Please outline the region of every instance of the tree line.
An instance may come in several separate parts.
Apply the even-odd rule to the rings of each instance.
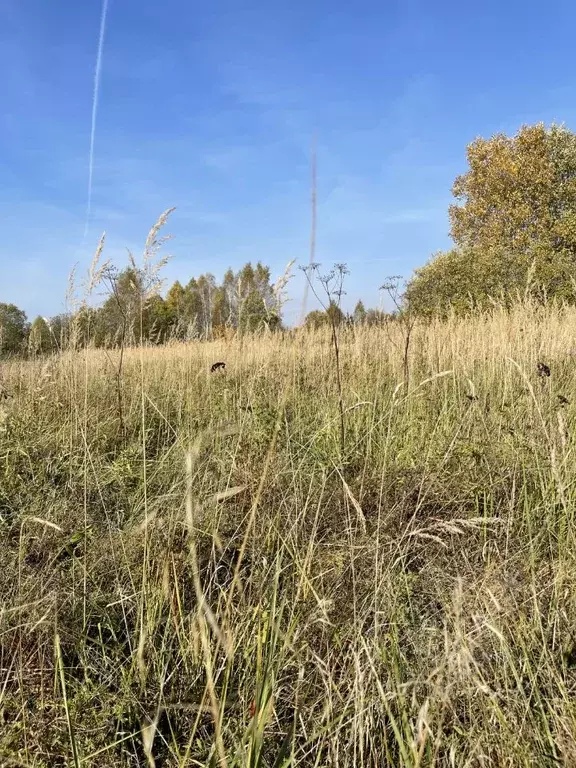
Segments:
[[[85,303],[75,311],[46,318],[39,316],[29,323],[25,312],[13,304],[0,303],[0,353],[7,355],[27,353],[33,355],[50,353],[65,348],[90,346],[108,348],[140,343],[163,344],[169,341],[208,340],[234,333],[277,331],[282,330],[283,282],[271,283],[271,269],[259,261],[254,267],[250,261],[235,273],[228,268],[220,285],[210,273],[191,279],[184,285],[179,281],[174,282],[164,296],[156,289],[149,291],[145,272],[133,265],[121,271],[108,267],[101,278],[108,295],[100,307],[92,307]],[[309,312],[305,319],[307,327],[318,328],[333,321],[336,325],[359,323],[374,324],[384,321],[384,313],[366,308],[360,300],[353,313],[346,315],[335,301],[325,310]]]
[[[49,318],[37,317],[30,325],[24,312],[12,304],[0,304],[0,349],[7,353],[23,352],[46,353],[68,345],[106,347],[145,342],[160,344],[172,340],[211,339],[223,334],[229,329],[244,331],[275,330],[281,326],[281,297],[272,285],[270,268],[259,262],[254,266],[249,262],[236,273],[228,269],[220,285],[210,273],[192,279],[184,286],[177,280],[163,296],[156,286],[150,291],[146,273],[132,264],[120,272],[109,265],[99,278],[107,296],[101,306],[94,307],[85,303],[76,310]]]

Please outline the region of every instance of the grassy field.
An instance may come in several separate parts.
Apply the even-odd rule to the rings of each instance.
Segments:
[[[576,562],[575,527],[576,311],[518,309],[510,313],[416,327],[411,344],[409,384],[404,383],[402,328],[347,331],[340,338],[346,450],[342,454],[336,372],[329,334],[300,333],[127,351],[120,377],[117,352],[66,352],[47,361],[2,363],[0,413],[0,766],[334,766],[576,766]],[[548,364],[552,375],[539,377],[537,362]],[[208,372],[218,359],[227,363],[225,372]]]

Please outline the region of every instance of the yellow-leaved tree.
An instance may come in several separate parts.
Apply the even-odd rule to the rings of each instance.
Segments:
[[[438,255],[416,273],[409,285],[406,298],[413,310],[426,313],[445,312],[450,307],[458,312],[487,304],[490,300],[509,301],[526,292],[544,299],[558,298],[572,302],[576,300],[574,281],[576,274],[576,135],[562,126],[524,125],[512,138],[499,133],[489,139],[478,138],[467,147],[468,170],[456,179],[452,190],[457,202],[450,206],[451,235],[456,245],[454,250]]]

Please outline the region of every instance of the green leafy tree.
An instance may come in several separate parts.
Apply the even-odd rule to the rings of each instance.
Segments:
[[[329,319],[325,310],[312,310],[306,315],[304,323],[306,327],[314,329],[318,329],[329,325]]]
[[[514,265],[518,266],[518,262],[499,258],[492,250],[488,252],[469,249],[455,249],[437,254],[424,267],[417,269],[407,288],[405,300],[410,310],[419,315],[433,315],[445,317],[452,312],[463,314],[479,309],[485,308],[495,301],[512,301],[519,296],[519,288],[527,274],[522,275],[522,269],[515,270]]]
[[[356,305],[353,312],[353,319],[354,325],[361,325],[365,324],[366,320],[366,310],[363,303],[360,299]]]
[[[185,325],[184,319],[186,308],[186,290],[179,281],[176,281],[167,292],[165,302],[166,312],[169,319],[170,331],[170,335],[176,338],[185,338]]]
[[[97,330],[98,343],[108,346],[121,345],[129,343],[136,343],[140,340],[141,332],[141,315],[145,298],[145,288],[142,274],[138,270],[131,266],[119,272],[111,266],[103,277],[108,288],[109,295],[98,313]]]
[[[171,316],[165,301],[148,282],[144,271],[131,266],[119,272],[111,268],[105,277],[109,290],[109,296],[99,311],[95,325],[95,334],[98,344],[117,345],[150,341],[157,343],[166,339],[169,332]]]
[[[414,275],[408,284],[406,292],[406,301],[411,311],[421,315],[434,315],[445,316],[453,311],[460,314],[473,309],[478,298],[471,293],[482,289],[478,277],[469,271],[477,266],[469,257],[471,252],[458,249],[437,253],[423,267],[416,269]]]
[[[204,306],[205,296],[202,291],[205,278],[200,278],[201,283],[200,288],[196,279],[192,278],[184,288],[178,280],[173,284],[166,295],[166,310],[170,320],[170,335],[181,340],[200,336],[205,330],[206,322]]]
[[[52,342],[53,349],[64,349],[68,346],[70,335],[71,316],[68,314],[59,314],[49,319],[48,324]]]
[[[336,328],[345,323],[346,318],[345,314],[333,299],[325,310],[312,310],[305,317],[305,326],[316,329],[323,327],[329,327],[333,323]]]
[[[212,319],[211,317],[212,330],[215,335],[221,335],[228,324],[228,320],[230,316],[230,311],[227,294],[224,285],[215,287],[212,298]]]
[[[168,291],[166,295],[166,307],[177,316],[184,310],[186,293],[184,288],[179,281],[175,281],[175,282]]]
[[[247,262],[244,266],[238,273],[236,277],[239,286],[238,291],[241,298],[248,296],[255,288],[255,273],[251,262]]]
[[[239,320],[238,327],[240,331],[247,332],[245,331],[253,332],[260,331],[269,326],[269,321],[271,317],[268,312],[262,294],[257,289],[253,289],[243,300],[239,316]],[[273,321],[274,329],[277,325],[275,315]]]
[[[191,278],[185,288],[184,304],[181,316],[181,323],[183,330],[184,338],[193,338],[201,336],[204,333],[206,324],[205,319],[204,300],[198,282],[195,278]]]
[[[54,347],[54,341],[48,324],[42,316],[37,316],[30,327],[28,342],[28,347],[33,354],[47,354],[53,351]]]
[[[281,326],[281,320],[273,287],[271,283],[271,275],[270,268],[258,262],[254,268],[249,261],[239,272],[236,278],[238,288],[237,292],[238,304],[236,311],[238,319],[237,323],[240,330],[256,331],[265,328],[276,330]]]
[[[333,300],[331,300],[326,312],[329,320],[333,325],[337,327],[344,323],[346,318],[344,313],[341,309],[339,305]]]
[[[74,349],[84,348],[91,345],[98,346],[105,346],[109,340],[105,337],[105,328],[101,320],[102,314],[102,310],[84,305],[69,318],[65,327],[66,339],[67,344]]]
[[[161,344],[166,342],[169,338],[171,334],[172,324],[172,315],[166,301],[159,294],[155,293],[145,300],[143,312],[143,335],[144,339],[154,344]]]
[[[25,312],[21,310],[14,304],[0,303],[0,353],[14,354],[24,350],[29,328]]]
[[[454,181],[453,192],[458,202],[450,207],[451,233],[457,247],[452,250],[438,255],[416,272],[407,289],[406,302],[415,312],[427,314],[445,314],[450,311],[465,312],[497,302],[507,304],[522,296],[535,296],[543,300],[556,299],[576,302],[575,282],[576,272],[576,135],[563,127],[538,125],[523,126],[513,138],[499,134],[489,139],[476,139],[467,149],[469,170]]]
[[[283,290],[290,276],[286,273],[277,284],[272,286],[270,268],[258,262],[254,267],[250,261],[235,274],[231,268],[226,271],[221,284],[217,284],[215,277],[209,273],[190,280],[184,288],[177,280],[167,292],[165,302],[170,328],[169,335],[182,339],[195,337],[208,338],[221,334],[228,328],[252,332],[266,328],[274,330],[281,327],[281,309],[284,301]]]
[[[532,297],[542,301],[550,299],[563,299],[571,302],[575,299],[573,282],[574,270],[572,259],[567,253],[557,253],[554,258],[538,260],[530,254],[510,258],[508,252],[500,248],[483,249],[477,248],[457,249],[439,253],[423,267],[416,270],[408,285],[405,296],[406,306],[416,314],[446,316],[450,313],[465,314],[497,305],[506,307],[523,298]]]

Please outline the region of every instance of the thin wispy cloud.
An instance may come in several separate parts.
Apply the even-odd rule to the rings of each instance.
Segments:
[[[90,220],[92,201],[92,194],[94,163],[94,155],[96,131],[96,125],[98,109],[100,85],[104,44],[108,7],[108,0],[103,0],[99,31],[97,53],[94,77],[94,82],[91,121],[90,140],[88,166],[88,185],[86,217],[83,239],[85,241],[88,231]]]

